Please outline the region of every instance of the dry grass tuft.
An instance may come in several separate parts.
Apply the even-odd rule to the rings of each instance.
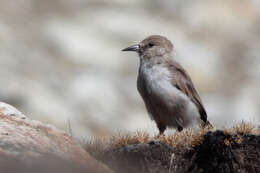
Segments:
[[[165,143],[176,148],[181,151],[184,150],[191,149],[196,146],[201,144],[203,140],[204,135],[209,131],[214,131],[217,129],[185,129],[181,132],[174,132],[169,135],[159,137],[155,136],[151,136],[148,132],[142,131],[138,131],[132,134],[128,133],[124,134],[120,133],[110,138],[104,139],[96,139],[83,143],[83,147],[92,155],[96,157],[109,150],[122,147],[129,145],[134,144],[146,143],[150,141],[160,141]],[[254,126],[250,123],[247,123],[243,121],[231,128],[224,128],[223,131],[228,134],[236,134],[238,135],[236,143],[242,142],[241,141],[240,135],[249,134],[260,134],[260,130]]]
[[[96,138],[85,142],[81,142],[83,143],[83,147],[92,155],[95,157],[107,151],[108,150],[125,146],[129,145],[134,144],[144,143],[149,141],[152,139],[150,135],[146,132],[142,131],[138,131],[132,134],[128,133],[126,133],[125,134],[119,133],[109,138],[101,139]]]
[[[92,156],[97,157],[101,155],[105,152],[112,149],[123,147],[128,145],[135,144],[146,143],[150,141],[160,141],[176,148],[181,149],[189,149],[195,146],[200,144],[202,141],[204,134],[208,132],[210,130],[198,130],[186,129],[181,132],[173,132],[172,134],[165,136],[151,136],[148,132],[142,131],[138,131],[132,134],[128,133],[124,134],[120,133],[109,138],[105,139],[97,139],[97,138],[84,142],[82,142],[84,147]]]
[[[240,135],[253,134],[257,134],[258,132],[256,131],[256,127],[251,123],[247,123],[243,121],[241,123],[233,127],[233,131],[238,134]]]
[[[224,132],[228,133],[229,134],[245,135],[250,134],[259,135],[260,133],[260,132],[259,128],[256,128],[256,126],[249,122],[242,121],[242,122],[237,124],[231,128],[224,128]]]
[[[209,129],[200,129],[198,130],[186,129],[181,132],[182,133],[176,132],[166,137],[164,138],[166,139],[162,141],[169,145],[179,149],[189,149],[193,148],[193,147],[201,144],[203,140],[203,136],[209,131],[211,130]]]
[[[133,134],[127,133],[129,134],[120,134],[116,136],[114,136],[110,139],[111,145],[112,148],[116,148],[128,145],[135,144],[143,143],[147,142],[151,140],[151,137],[147,132],[143,131],[138,131]]]

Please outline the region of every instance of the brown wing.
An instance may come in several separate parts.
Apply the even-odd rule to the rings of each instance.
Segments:
[[[191,100],[196,106],[200,114],[200,116],[203,121],[203,122],[207,123],[207,114],[204,108],[201,100],[193,84],[191,79],[187,73],[181,66],[181,65],[176,62],[172,62],[170,66],[174,73],[174,79],[176,79],[172,82],[175,86],[177,88],[189,97]]]

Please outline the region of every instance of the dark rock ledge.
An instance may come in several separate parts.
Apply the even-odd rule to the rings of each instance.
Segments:
[[[108,150],[97,157],[105,163],[116,172],[125,173],[135,172],[136,173],[142,172],[143,173],[152,173],[156,172],[161,173],[204,173],[260,173],[260,136],[256,134],[240,134],[217,130],[213,132],[207,132],[204,136],[200,144],[188,149],[178,149],[169,145],[168,145],[161,141],[152,141],[143,143],[128,145]]]

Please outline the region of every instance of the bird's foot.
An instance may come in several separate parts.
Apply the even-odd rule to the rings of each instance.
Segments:
[[[160,141],[161,140],[164,138],[165,138],[165,134],[162,133],[158,134],[155,138],[155,139]]]

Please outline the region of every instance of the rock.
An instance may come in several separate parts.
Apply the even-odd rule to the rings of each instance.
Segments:
[[[157,141],[151,141],[148,143],[144,143],[129,145],[124,147],[111,150],[105,153],[104,152],[104,157],[101,159],[114,170],[117,172],[123,173],[142,172],[157,172],[159,173],[168,172],[168,171],[170,167],[170,160],[171,156],[174,151],[174,149],[168,145],[164,143]]]
[[[211,132],[207,133],[204,137],[203,143],[200,145],[194,148],[194,155],[192,160],[192,164],[189,170],[193,170],[194,173],[200,170],[204,172],[221,173],[223,172],[228,173],[256,173],[260,172],[260,136],[251,134],[236,135],[231,135],[222,131],[218,130],[219,131]]]
[[[161,141],[151,141],[147,143],[133,144],[117,148],[109,149],[97,157],[105,163],[112,169],[119,173],[128,173],[132,172],[139,173],[201,173],[256,173],[260,172],[260,135],[254,134],[246,134],[230,133],[220,130],[212,132],[207,132],[202,140],[195,145],[188,148],[180,148],[171,146],[166,144]]]
[[[22,119],[26,119],[27,117],[15,108],[12,106],[6,103],[2,102],[0,102],[0,112],[4,115],[10,116],[14,116]]]
[[[78,144],[69,136],[64,132],[59,130],[52,126],[43,124],[44,123],[23,118],[24,115],[13,107],[4,103],[0,103],[0,170],[4,170],[4,172],[63,172],[67,173],[76,172],[84,172],[107,173],[111,171],[102,164],[94,159]]]

